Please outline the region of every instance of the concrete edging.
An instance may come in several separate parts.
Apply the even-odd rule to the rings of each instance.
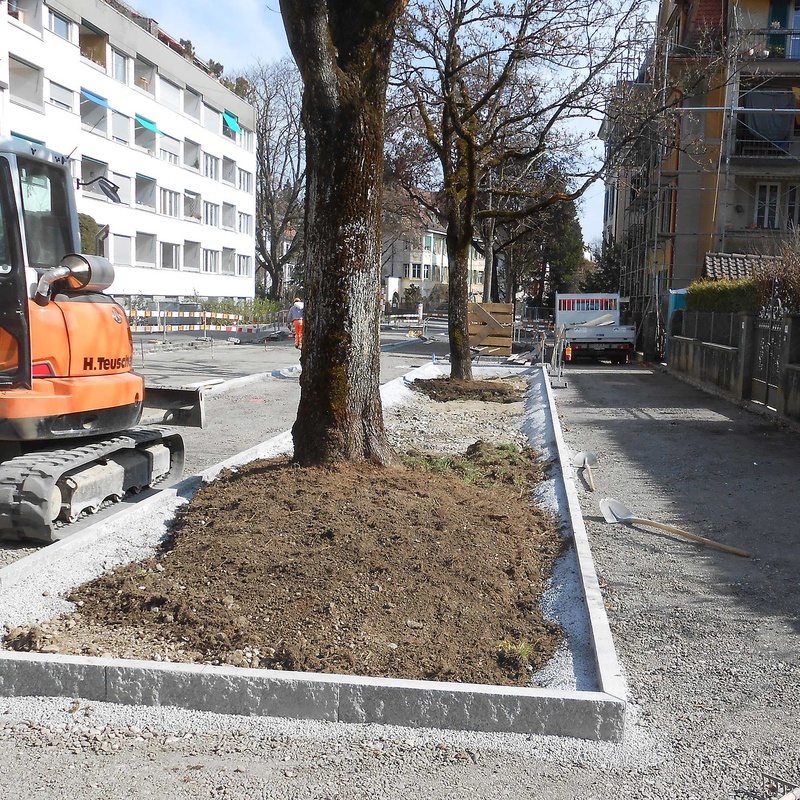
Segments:
[[[403,680],[102,658],[0,651],[0,696],[51,696],[135,705],[170,706],[217,713],[272,716],[302,719],[497,732],[567,736],[592,740],[619,741],[624,732],[625,692],[579,507],[574,479],[564,465],[570,464],[547,374],[543,372],[551,417],[574,536],[599,681],[602,691],[580,691]],[[88,529],[75,535],[82,540],[70,545],[73,536],[32,556],[31,565],[21,566],[25,559],[0,571],[0,590],[16,582],[3,581],[3,573],[15,566],[17,575],[31,576],[46,560],[54,562],[69,548],[74,551],[97,540],[101,534]],[[225,466],[233,466],[286,447],[291,441],[287,432],[204,472],[207,481]],[[428,376],[438,367],[429,364],[381,387],[388,403],[403,391],[408,378]],[[168,506],[199,483],[196,476],[157,494]],[[62,549],[46,557],[53,546]]]

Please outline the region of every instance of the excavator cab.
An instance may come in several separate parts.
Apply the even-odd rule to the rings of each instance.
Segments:
[[[0,267],[0,441],[40,441],[114,433],[139,424],[144,394],[144,380],[132,370],[132,340],[124,310],[104,292],[114,280],[113,266],[104,258],[80,254],[78,220],[67,159],[43,148],[22,142],[0,145],[0,215],[2,219],[2,263]]]

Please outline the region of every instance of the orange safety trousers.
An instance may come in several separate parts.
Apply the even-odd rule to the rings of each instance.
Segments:
[[[302,347],[303,319],[297,319],[293,321],[295,338],[295,347],[300,348]]]

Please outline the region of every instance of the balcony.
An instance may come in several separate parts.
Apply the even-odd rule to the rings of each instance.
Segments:
[[[761,65],[766,61],[771,63],[777,61],[800,61],[800,29],[771,27],[758,29],[738,30],[739,41],[738,50],[740,58],[745,62],[752,61]]]

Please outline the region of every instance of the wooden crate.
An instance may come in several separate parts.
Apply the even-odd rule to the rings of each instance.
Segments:
[[[513,304],[491,303],[485,304],[469,303],[468,308],[468,330],[470,347],[477,349],[480,355],[508,357],[512,354],[513,331]]]

